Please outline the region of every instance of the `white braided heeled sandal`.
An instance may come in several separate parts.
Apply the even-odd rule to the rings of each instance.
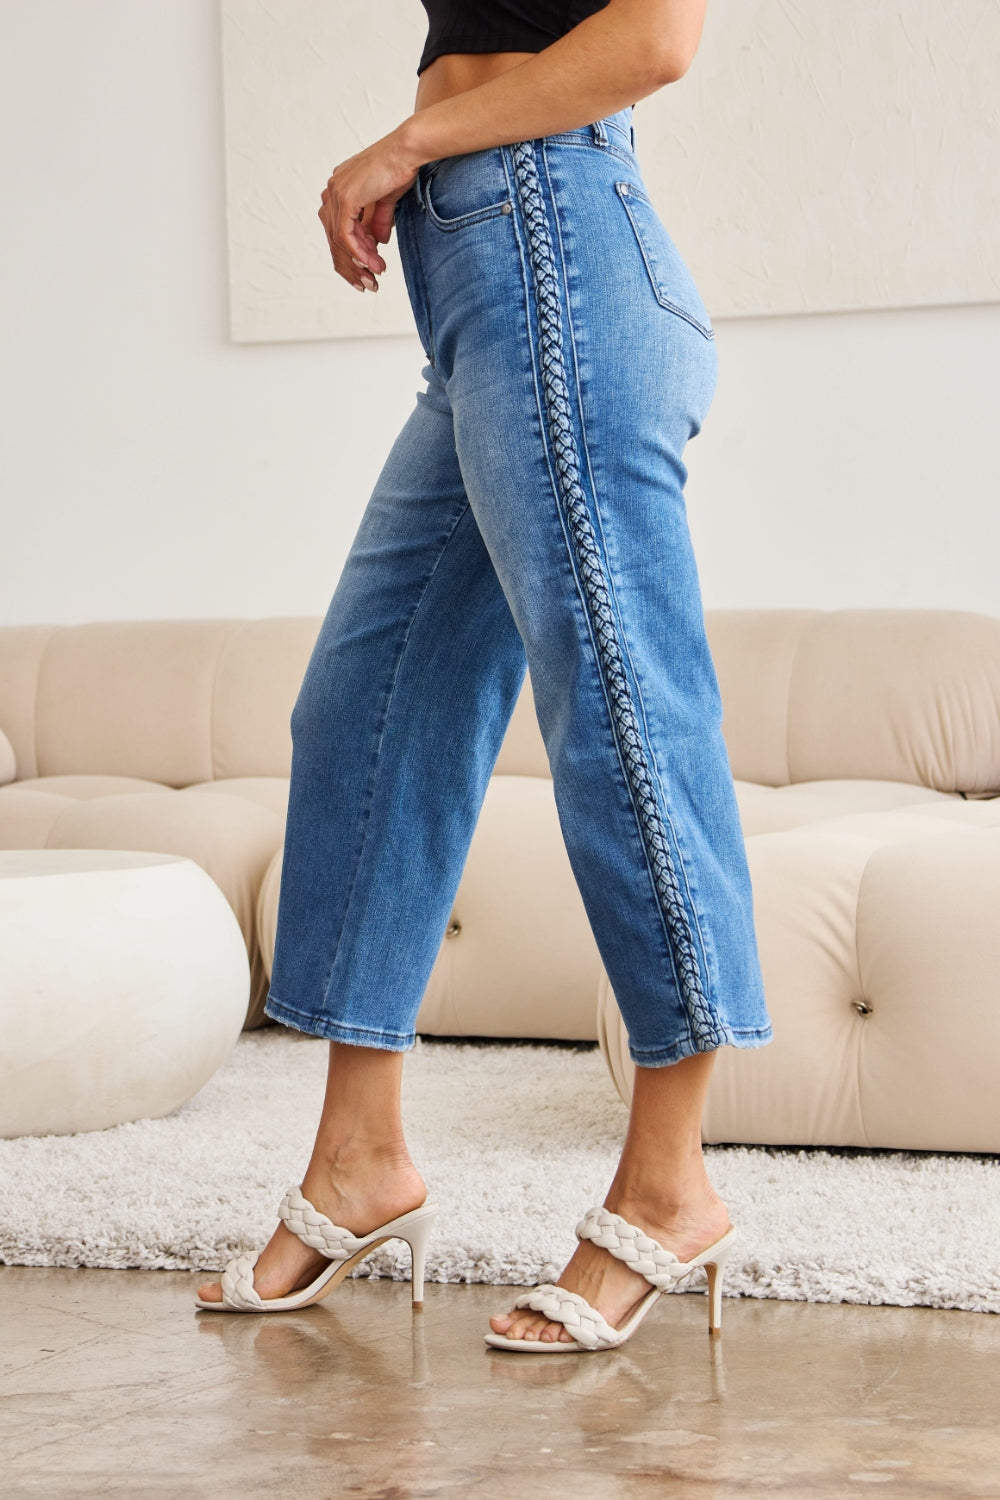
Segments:
[[[697,1268],[704,1267],[708,1278],[709,1333],[717,1338],[721,1330],[722,1274],[737,1233],[733,1226],[716,1242],[687,1262],[681,1262],[675,1254],[612,1211],[598,1205],[589,1209],[575,1229],[578,1240],[590,1240],[642,1275],[651,1286],[624,1323],[615,1328],[579,1294],[553,1284],[543,1284],[516,1298],[515,1309],[531,1309],[564,1326],[572,1336],[572,1341],[513,1338],[491,1332],[485,1334],[485,1342],[492,1347],[523,1353],[593,1352],[623,1345],[632,1335],[658,1298]]]
[[[281,1220],[304,1244],[330,1258],[328,1264],[309,1285],[283,1297],[262,1299],[253,1286],[253,1270],[260,1255],[239,1255],[228,1262],[221,1276],[222,1299],[216,1302],[195,1298],[198,1309],[229,1312],[278,1312],[303,1308],[321,1300],[343,1280],[355,1264],[388,1239],[398,1238],[407,1242],[411,1250],[413,1307],[422,1310],[427,1240],[437,1208],[435,1204],[426,1202],[418,1208],[399,1216],[361,1237],[335,1225],[303,1196],[300,1185],[287,1190],[277,1211]]]

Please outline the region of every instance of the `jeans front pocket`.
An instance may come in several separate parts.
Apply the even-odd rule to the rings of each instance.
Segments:
[[[499,147],[443,158],[422,167],[421,191],[428,218],[439,230],[454,231],[512,212],[511,192],[502,153]]]
[[[714,339],[714,332],[709,315],[689,270],[644,191],[633,182],[617,181],[615,187],[630,222],[647,270],[652,288],[661,306],[689,322],[707,339]]]

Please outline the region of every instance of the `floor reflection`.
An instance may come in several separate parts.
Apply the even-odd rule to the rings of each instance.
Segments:
[[[1000,1495],[1000,1445],[995,1420],[1000,1318],[926,1310],[728,1300],[722,1340],[706,1338],[702,1295],[666,1296],[625,1347],[596,1354],[518,1356],[483,1344],[488,1319],[509,1289],[429,1285],[423,1314],[413,1314],[405,1282],[350,1280],[318,1307],[281,1315],[227,1315],[193,1311],[194,1277],[186,1273],[62,1271],[0,1268],[5,1323],[2,1456],[8,1493],[89,1496],[116,1490],[145,1497],[296,1494],[296,1500],[352,1496],[400,1500],[481,1493],[504,1500],[535,1488],[580,1500],[699,1494],[718,1500],[773,1492],[836,1499],[872,1484],[889,1497]]]

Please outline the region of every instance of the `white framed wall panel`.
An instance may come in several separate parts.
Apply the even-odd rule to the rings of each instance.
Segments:
[[[682,80],[637,105],[637,153],[650,194],[695,274],[713,318],[1000,301],[1000,92],[995,83],[1000,51],[1000,0],[715,0],[711,0],[696,62]],[[360,296],[333,273],[317,214],[319,193],[334,164],[389,130],[411,110],[427,18],[417,0],[222,0],[231,334],[238,341],[322,338],[413,332],[393,242],[379,294]]]
[[[418,0],[277,0],[221,0],[224,85],[231,331],[235,341],[282,340],[412,333],[414,328],[393,238],[383,252],[389,268],[377,293],[359,294],[334,272],[318,213],[322,189],[336,164],[389,131],[412,111],[417,82],[416,66],[426,31],[426,14]]]

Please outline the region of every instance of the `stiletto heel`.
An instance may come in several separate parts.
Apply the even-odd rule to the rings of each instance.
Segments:
[[[719,1338],[721,1333],[722,1287],[724,1271],[731,1247],[727,1246],[725,1250],[712,1261],[704,1263],[708,1281],[709,1319],[709,1337]]]
[[[411,1262],[412,1306],[414,1311],[423,1311],[424,1279],[427,1245],[433,1225],[434,1213],[433,1208],[430,1213],[413,1224],[404,1237],[409,1245],[411,1253]]]

